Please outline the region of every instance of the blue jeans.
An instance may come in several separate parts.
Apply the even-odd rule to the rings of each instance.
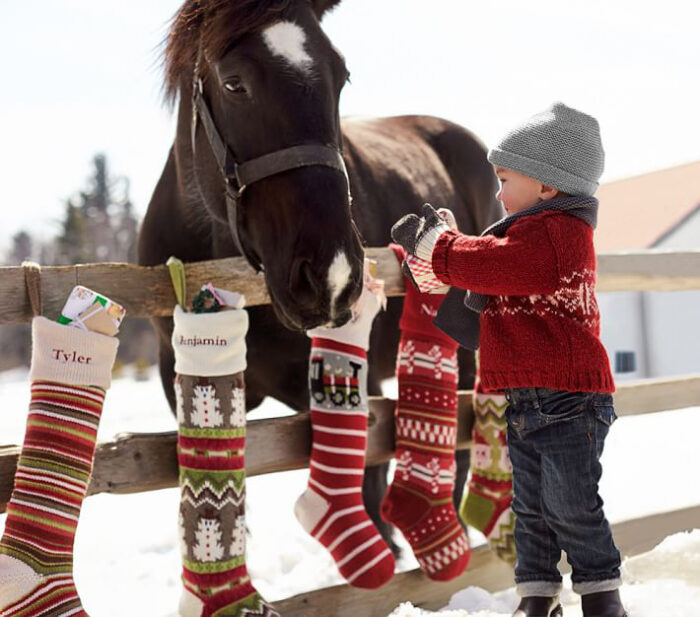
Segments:
[[[616,417],[611,394],[560,391],[542,388],[506,389],[509,455],[513,466],[514,489],[513,508],[516,515],[515,536],[517,556],[515,579],[519,596],[554,596],[560,592],[562,578],[557,567],[563,549],[571,566],[574,592],[582,594],[613,590],[620,586],[620,555],[614,543],[609,524],[604,515],[598,485],[602,471],[600,460],[605,439]]]

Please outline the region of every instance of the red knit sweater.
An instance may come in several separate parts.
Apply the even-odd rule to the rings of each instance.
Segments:
[[[440,237],[433,251],[432,265],[436,275],[446,284],[492,296],[481,315],[480,352],[480,373],[482,385],[489,390],[519,387],[539,387],[575,391],[614,392],[614,383],[607,354],[600,340],[600,314],[595,296],[596,264],[592,228],[582,220],[561,212],[547,211],[540,214],[524,217],[512,224],[502,239],[492,236],[475,237],[448,230]]]

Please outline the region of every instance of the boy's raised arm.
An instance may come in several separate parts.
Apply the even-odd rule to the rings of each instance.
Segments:
[[[504,238],[490,236],[471,236],[451,230],[441,234],[434,247],[432,255],[432,265],[436,276],[446,284],[486,295],[524,295],[554,293],[559,282],[558,259],[546,225],[523,218],[511,226]]]

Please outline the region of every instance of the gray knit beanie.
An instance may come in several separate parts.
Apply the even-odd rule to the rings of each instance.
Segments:
[[[488,159],[492,164],[517,171],[565,193],[580,196],[592,196],[597,189],[604,167],[604,155],[598,121],[591,116],[557,101],[547,110],[533,116],[509,132],[488,154]]]

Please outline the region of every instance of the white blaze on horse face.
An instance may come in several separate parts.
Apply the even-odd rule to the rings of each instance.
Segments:
[[[342,291],[346,288],[349,283],[352,272],[352,268],[344,251],[340,250],[335,256],[329,268],[327,278],[331,296],[330,300],[331,314],[334,318],[335,314],[335,304],[338,297]]]
[[[281,57],[287,62],[295,68],[305,72],[309,71],[313,63],[313,60],[306,50],[305,45],[307,38],[305,32],[298,24],[288,21],[282,21],[272,25],[263,31],[263,38],[267,46],[273,55]]]

